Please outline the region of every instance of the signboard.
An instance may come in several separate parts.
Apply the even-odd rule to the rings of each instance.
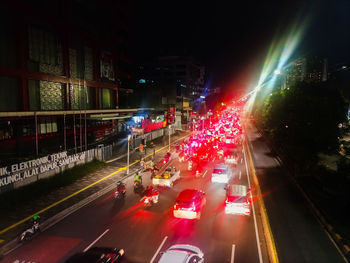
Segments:
[[[37,176],[38,175],[60,167],[65,166],[69,164],[84,160],[87,152],[83,152],[71,155],[67,155],[67,151],[53,154],[33,160],[23,162],[0,168],[0,188],[16,182],[18,181],[22,181],[33,176]]]
[[[184,100],[183,104],[183,108],[187,108],[190,107],[189,102],[185,102]]]
[[[103,78],[107,79],[111,81],[115,81],[114,71],[113,62],[113,57],[111,52],[105,51],[101,51],[100,56],[100,66],[101,78]]]
[[[168,107],[168,124],[172,124],[175,123],[175,111],[176,113],[175,107]]]

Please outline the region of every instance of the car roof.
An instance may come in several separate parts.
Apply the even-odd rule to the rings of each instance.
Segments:
[[[183,190],[178,196],[177,200],[181,200],[185,201],[190,200],[199,193],[202,191],[195,189],[185,189],[187,190]]]
[[[224,164],[217,164],[219,165],[215,165],[214,169],[228,169],[228,166]]]
[[[232,196],[246,196],[247,194],[247,187],[245,185],[241,185],[231,184],[233,185],[228,185],[227,190],[227,195]]]

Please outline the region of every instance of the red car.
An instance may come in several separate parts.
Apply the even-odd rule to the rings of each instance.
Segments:
[[[206,199],[205,194],[203,191],[195,189],[186,189],[179,194],[174,205],[173,213],[174,217],[178,218],[193,219],[200,219],[201,213],[202,210],[206,202]]]

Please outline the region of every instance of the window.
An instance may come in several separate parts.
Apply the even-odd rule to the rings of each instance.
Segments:
[[[0,39],[0,64],[1,66],[10,67],[15,67],[17,58],[16,53],[16,40],[15,33],[16,31],[13,25],[15,25],[10,17],[8,17],[5,11],[3,11],[0,17],[0,32],[1,30]]]
[[[91,80],[93,79],[93,53],[87,42],[83,40],[76,36],[73,36],[70,38],[69,51],[70,74],[72,78],[75,78]]]
[[[45,119],[41,119],[39,122],[38,126],[39,130],[39,134],[44,134],[57,132],[58,131],[57,126],[57,122],[55,118],[49,118]]]
[[[99,96],[100,108],[103,109],[110,109],[114,108],[114,90],[109,89],[105,88],[103,88],[99,90]]]
[[[62,75],[63,71],[62,56],[62,47],[60,43],[58,38],[55,33],[51,31],[38,28],[33,26],[29,26],[28,31],[28,37],[29,59],[28,64],[29,70],[34,71],[48,73],[58,75]]]
[[[92,109],[93,107],[93,88],[89,87],[76,85],[74,84],[75,85],[70,85],[70,90],[71,108],[74,109]]]
[[[19,109],[18,100],[18,82],[16,78],[6,77],[0,76],[0,111],[15,111]]]

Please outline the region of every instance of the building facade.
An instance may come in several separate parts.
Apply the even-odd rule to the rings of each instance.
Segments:
[[[288,86],[296,82],[301,82],[303,81],[311,83],[317,83],[327,81],[328,77],[328,64],[327,59],[315,56],[311,57],[306,58],[306,57],[299,58],[291,62],[291,64],[287,67],[286,72],[286,85]]]
[[[136,111],[120,109],[119,98],[121,94],[133,92],[122,84],[132,77],[128,71],[131,62],[128,56],[128,27],[127,22],[128,12],[127,1],[109,1],[114,10],[114,16],[110,15],[110,20],[96,21],[92,15],[99,11],[93,1],[35,1],[37,2],[15,1],[1,2],[0,69],[0,155],[2,160],[70,149],[82,150],[124,129],[122,121]]]

